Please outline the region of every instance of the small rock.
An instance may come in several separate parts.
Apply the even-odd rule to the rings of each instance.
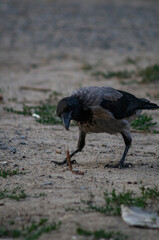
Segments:
[[[22,139],[26,139],[28,137],[24,136],[19,137]]]
[[[47,182],[42,185],[44,186],[52,185],[52,182]]]
[[[27,143],[25,142],[21,142],[18,144],[23,145],[27,145]]]
[[[130,181],[128,181],[127,184],[132,184],[132,182]]]
[[[72,240],[76,240],[78,238],[76,236],[72,236]]]
[[[10,153],[11,151],[14,155],[16,152],[16,148],[11,147],[7,147],[10,149]]]
[[[66,179],[62,176],[57,176],[57,178],[65,180],[63,179]]]
[[[72,171],[79,172],[79,169],[78,168],[74,168],[73,170],[72,168]]]
[[[55,150],[57,154],[61,154],[61,150],[59,149],[57,149]]]
[[[13,167],[16,168],[14,167],[19,167],[19,165],[18,164],[14,164]]]
[[[31,63],[30,67],[31,65],[31,68],[37,68],[38,66],[38,64],[36,63]]]
[[[49,150],[44,151],[49,154],[53,152],[51,151],[48,149]]]

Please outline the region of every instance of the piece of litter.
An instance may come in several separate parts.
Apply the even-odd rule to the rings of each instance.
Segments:
[[[132,226],[135,226],[149,228],[159,228],[159,215],[158,217],[157,213],[149,212],[139,207],[132,206],[132,207],[127,206],[123,205],[121,207],[121,211],[122,219],[128,224]]]
[[[80,175],[84,175],[84,172],[82,172],[77,169],[72,169],[72,166],[70,158],[69,150],[67,150],[67,163],[69,167],[69,170],[74,174]]]
[[[40,118],[40,116],[38,114],[34,113],[31,115],[35,118],[41,119]]]
[[[7,161],[6,163],[5,161],[1,163],[0,164],[4,167],[5,167],[9,165]]]

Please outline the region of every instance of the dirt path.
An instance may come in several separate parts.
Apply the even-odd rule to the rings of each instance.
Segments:
[[[71,152],[75,149],[78,138],[77,127],[72,126],[68,133],[61,125],[45,125],[38,123],[33,117],[10,113],[3,110],[4,106],[21,109],[23,104],[32,105],[38,105],[41,101],[45,102],[53,91],[60,93],[58,99],[71,93],[74,89],[85,86],[110,86],[131,92],[141,97],[153,96],[159,94],[159,82],[147,84],[140,84],[135,80],[141,80],[134,77],[127,80],[114,77],[110,79],[105,79],[100,76],[96,77],[91,74],[100,71],[134,71],[159,62],[159,46],[158,42],[159,36],[159,1],[114,1],[94,0],[76,1],[70,0],[66,1],[40,0],[29,1],[19,0],[1,0],[0,7],[0,88],[3,101],[0,105],[0,169],[18,170],[26,173],[5,178],[0,177],[1,183],[0,190],[12,190],[18,186],[25,190],[27,197],[19,202],[9,198],[0,199],[0,224],[9,227],[8,220],[14,220],[17,228],[23,224],[26,225],[35,220],[46,218],[50,221],[62,221],[61,228],[46,235],[42,235],[39,239],[58,239],[62,240],[79,239],[88,239],[88,237],[77,236],[76,230],[78,225],[90,231],[102,228],[106,230],[120,231],[128,235],[128,239],[158,240],[159,230],[149,230],[129,227],[117,216],[106,216],[96,212],[67,211],[68,207],[77,209],[82,206],[81,199],[88,199],[90,194],[94,194],[96,204],[103,204],[103,192],[110,191],[114,188],[118,191],[129,190],[139,193],[139,187],[142,185],[150,187],[159,186],[159,134],[132,132],[133,142],[127,160],[135,165],[132,169],[104,169],[105,164],[118,161],[123,151],[124,144],[120,136],[110,136],[106,134],[96,134],[88,135],[85,149],[75,157],[78,169],[85,172],[85,176],[78,176],[71,173],[67,167],[56,166],[50,161],[54,160],[61,161],[66,155],[67,146]],[[21,89],[22,86],[49,89],[52,91],[45,92]],[[151,111],[150,113],[157,124],[156,129],[159,130],[159,111]],[[151,100],[159,104],[159,99],[151,97]],[[58,100],[54,98],[51,103],[56,104]],[[84,70],[87,66],[92,67],[89,71]]]

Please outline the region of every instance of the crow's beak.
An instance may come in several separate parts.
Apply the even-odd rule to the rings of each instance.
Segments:
[[[63,121],[64,127],[65,125],[66,130],[70,130],[69,129],[70,122],[72,118],[72,112],[64,112],[66,113],[62,113],[61,117]]]

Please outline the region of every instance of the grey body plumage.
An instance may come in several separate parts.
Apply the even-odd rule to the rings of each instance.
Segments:
[[[129,166],[131,164],[125,164],[124,161],[127,153],[131,145],[130,123],[134,118],[140,114],[143,109],[155,109],[159,108],[156,104],[152,103],[146,99],[138,98],[131,94],[127,92],[116,90],[110,87],[87,87],[76,90],[72,93],[70,97],[64,98],[58,103],[57,110],[57,115],[62,118],[64,125],[68,131],[70,122],[72,119],[76,121],[79,128],[79,139],[76,151],[73,152],[70,156],[74,156],[78,152],[82,150],[85,144],[85,138],[87,133],[98,133],[103,132],[111,134],[121,133],[123,137],[125,144],[125,149],[122,157],[119,163],[113,166],[116,167],[120,166],[120,168]],[[64,161],[60,163],[56,162],[58,164],[62,164],[67,162],[65,158]],[[106,166],[111,167],[111,164]]]

